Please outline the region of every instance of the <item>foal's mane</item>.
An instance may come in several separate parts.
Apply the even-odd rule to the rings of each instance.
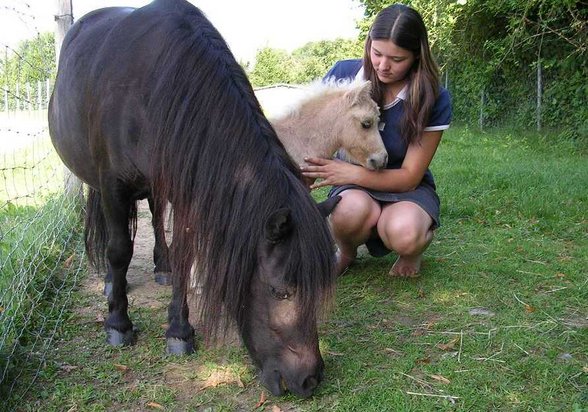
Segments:
[[[289,207],[295,224],[291,254],[286,271],[291,277],[287,280],[298,288],[304,316],[314,316],[324,298],[329,296],[333,288],[332,244],[327,226],[300,180],[300,175],[263,113],[246,76],[219,34],[198,9],[184,2],[179,5],[168,0],[163,17],[156,79],[147,112],[151,122],[154,144],[153,177],[153,196],[160,207],[169,199],[174,209],[173,244],[171,250],[172,272],[185,280],[194,262],[198,281],[203,289],[201,308],[204,331],[213,335],[223,319],[221,313],[236,320],[240,327],[248,304],[250,280],[256,268],[258,240],[263,238],[264,223],[270,214],[281,207]]]
[[[311,83],[305,88],[302,96],[296,101],[292,103],[288,109],[271,120],[274,122],[280,122],[286,119],[298,117],[306,113],[316,113],[316,108],[321,108],[325,107],[325,102],[339,97],[355,87],[357,87],[357,83],[351,80],[343,79],[337,80],[333,78],[323,81],[316,81]]]

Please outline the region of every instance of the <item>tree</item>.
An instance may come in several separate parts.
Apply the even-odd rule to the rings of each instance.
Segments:
[[[3,61],[2,74],[2,80],[9,78],[15,83],[35,82],[39,80],[44,80],[48,78],[54,78],[56,72],[54,37],[54,33],[41,33],[36,38],[22,41],[18,46],[16,50],[12,50],[11,55],[8,59]]]
[[[528,128],[535,125],[542,117],[544,125],[563,130],[566,135],[588,137],[588,58],[588,9],[585,2],[570,0],[413,0],[404,2],[420,12],[428,29],[432,49],[445,74],[449,73],[449,87],[453,97],[454,117],[473,124],[482,117],[490,124],[497,125],[506,124]],[[364,38],[376,14],[391,3],[383,0],[359,0],[365,7],[364,18],[360,25]]]
[[[323,77],[329,69],[337,60],[362,57],[362,44],[356,40],[340,39],[334,40],[324,40],[316,42],[310,42],[295,50],[289,55],[286,51],[267,47],[257,51],[255,67],[249,72],[249,78],[253,85],[257,87],[280,83],[295,84],[307,83]]]
[[[56,73],[54,33],[43,33],[32,39],[22,41],[15,50],[10,50],[6,47],[4,58],[2,62],[0,78],[0,86],[4,90],[9,91],[9,99],[12,108],[16,99],[25,99],[21,96],[17,97],[15,93],[18,85],[22,95],[26,84],[30,84],[32,88],[31,100],[35,101],[37,98],[36,94],[38,90],[35,86],[39,81],[44,81],[55,78]]]
[[[290,57],[285,50],[275,49],[269,47],[265,47],[257,52],[255,65],[249,76],[251,83],[255,86],[264,86],[274,84],[291,82],[292,64]]]
[[[296,63],[293,78],[294,82],[299,83],[307,83],[322,78],[335,62],[339,60],[353,58],[361,58],[363,51],[362,44],[358,40],[340,39],[334,40],[324,40],[316,42],[310,42],[300,48],[293,51],[292,58]]]

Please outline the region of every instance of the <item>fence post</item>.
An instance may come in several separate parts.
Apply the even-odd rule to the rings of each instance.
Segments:
[[[56,60],[56,64],[58,67],[61,46],[66,33],[73,24],[72,0],[56,0],[57,11],[55,16],[56,26],[55,36]],[[83,189],[82,182],[68,169],[64,166],[64,180],[65,192],[73,197],[78,197],[81,201],[83,198]]]
[[[56,62],[58,65],[60,51],[63,40],[66,34],[69,29],[73,24],[73,11],[72,0],[55,0],[57,8],[56,15],[54,16],[56,23],[55,39],[56,57]]]

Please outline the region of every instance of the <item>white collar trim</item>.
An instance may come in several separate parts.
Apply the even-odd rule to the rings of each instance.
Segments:
[[[408,85],[405,85],[400,91],[392,102],[384,106],[383,109],[386,110],[394,106],[400,102],[406,100],[408,92]]]
[[[392,107],[402,100],[402,101],[406,100],[408,93],[408,84],[406,84],[400,91],[397,95],[394,101],[388,104],[383,107],[384,110],[388,109]],[[359,70],[355,77],[355,81],[364,81],[364,70],[362,65]]]

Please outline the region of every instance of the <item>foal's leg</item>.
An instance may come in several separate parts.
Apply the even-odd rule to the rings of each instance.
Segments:
[[[133,246],[129,231],[130,205],[131,199],[116,197],[123,191],[113,183],[109,190],[101,190],[103,212],[109,232],[109,237],[106,249],[106,254],[109,272],[112,278],[112,292],[108,295],[109,315],[105,322],[105,328],[107,335],[107,342],[112,345],[129,345],[133,343],[133,326],[128,316],[127,282],[126,276],[133,251]],[[106,183],[103,187],[109,187]]]
[[[172,298],[168,310],[168,322],[169,326],[166,332],[167,348],[168,353],[175,354],[191,354],[194,350],[194,329],[189,323],[188,319],[189,311],[187,301],[187,285],[189,278],[188,273],[179,276],[176,274],[173,279]]]
[[[154,277],[156,283],[166,286],[171,284],[171,268],[169,262],[169,249],[165,238],[164,217],[165,208],[158,207],[153,199],[149,196],[148,201],[152,217],[152,225],[154,230],[155,242],[153,251],[154,265]]]

